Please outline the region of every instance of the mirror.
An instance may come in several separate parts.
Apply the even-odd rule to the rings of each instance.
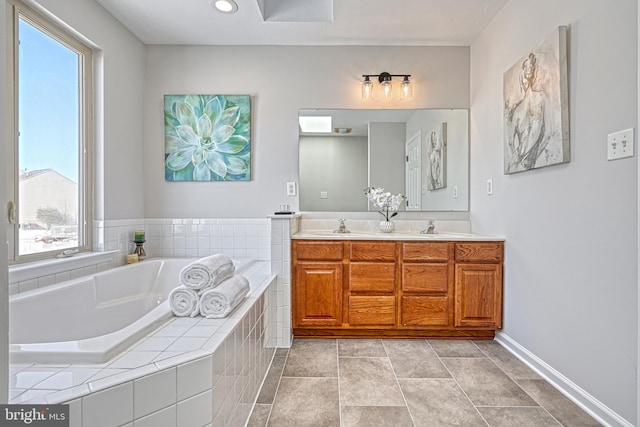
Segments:
[[[401,193],[407,196],[405,211],[468,211],[469,203],[469,114],[467,109],[368,110],[340,109],[304,109],[299,111],[299,197],[301,211],[336,212],[354,212],[370,210],[363,190],[370,186],[381,187],[394,194]],[[309,116],[316,123],[322,118],[330,118],[324,131],[303,129],[303,125]]]

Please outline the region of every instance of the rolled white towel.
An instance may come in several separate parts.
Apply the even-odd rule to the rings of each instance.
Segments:
[[[178,286],[171,291],[168,297],[170,307],[174,314],[179,317],[196,317],[199,313],[199,297],[196,291],[182,286]]]
[[[182,269],[179,276],[180,283],[190,289],[201,290],[216,286],[220,283],[233,275],[235,271],[235,266],[232,260],[224,254],[216,254],[214,255],[202,258],[189,264]]]
[[[247,278],[241,275],[236,275],[224,281],[214,288],[207,290],[200,295],[199,306],[200,314],[207,318],[221,318],[225,317],[233,311],[237,305],[241,303],[244,298],[248,293],[250,289],[249,282]]]

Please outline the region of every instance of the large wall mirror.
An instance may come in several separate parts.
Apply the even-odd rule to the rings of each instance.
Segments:
[[[340,212],[356,212],[369,210],[364,189],[370,186],[381,187],[390,192],[406,194],[408,203],[404,211],[467,211],[469,207],[469,115],[467,109],[369,110],[341,109],[304,109],[299,111],[299,149],[300,211]],[[324,125],[324,129],[306,127],[309,122],[313,125]]]

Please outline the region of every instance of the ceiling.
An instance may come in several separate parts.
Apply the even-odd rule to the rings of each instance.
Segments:
[[[470,45],[508,0],[247,0],[236,0],[238,11],[234,14],[220,13],[211,6],[211,0],[95,0],[146,44],[181,45],[363,45],[386,46],[427,46]]]

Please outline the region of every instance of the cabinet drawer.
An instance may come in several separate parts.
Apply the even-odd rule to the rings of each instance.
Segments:
[[[503,254],[503,243],[499,242],[491,243],[488,242],[484,243],[455,243],[455,260],[464,262],[468,261],[502,262]]]
[[[427,264],[425,263],[411,263],[407,264],[403,264],[402,271],[402,292],[447,292],[448,288],[449,278],[448,270],[449,268],[448,264],[440,263]]]
[[[349,296],[349,325],[354,326],[395,326],[395,297],[391,296]]]
[[[392,242],[369,241],[365,242],[352,242],[350,245],[350,251],[349,258],[353,261],[394,261],[395,259],[396,244]]]
[[[349,267],[349,287],[350,291],[363,292],[379,292],[392,293],[395,289],[396,272],[395,263],[385,263],[360,262],[356,263],[351,263]]]
[[[447,326],[449,322],[448,298],[445,296],[406,296],[402,298],[402,317],[401,321],[403,326],[407,327],[432,326]]]
[[[319,241],[294,241],[293,252],[298,259],[313,260],[343,260],[343,242]]]
[[[450,243],[442,242],[431,242],[427,243],[421,242],[414,242],[410,243],[402,243],[402,259],[406,261],[446,261],[450,259],[451,249],[452,245]]]

